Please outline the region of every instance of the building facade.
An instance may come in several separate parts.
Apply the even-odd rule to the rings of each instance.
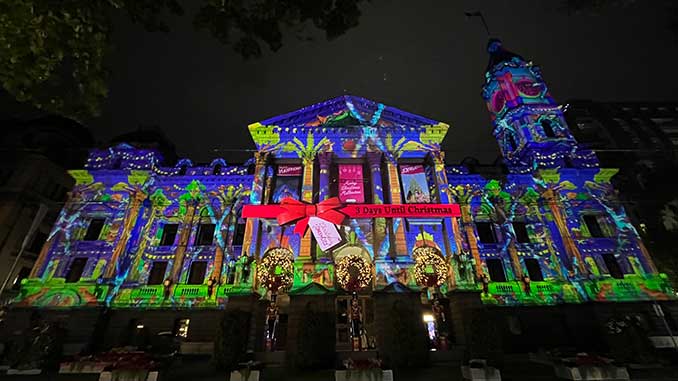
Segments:
[[[572,100],[567,102],[566,119],[579,143],[596,151],[602,166],[612,165],[619,168],[619,172],[614,178],[615,187],[621,192],[620,197],[633,224],[639,228],[639,232],[652,251],[656,259],[675,282],[678,272],[678,268],[673,243],[678,236],[678,197],[674,191],[678,182],[674,177],[665,175],[678,172],[678,102],[627,102],[621,103]]]
[[[303,325],[300,312],[313,300],[314,308],[334,314],[336,350],[381,350],[389,345],[387,325],[392,324],[396,303],[406,300],[425,323],[431,339],[441,350],[449,343],[465,344],[471,312],[481,307],[508,314],[527,306],[538,315],[560,307],[629,305],[653,310],[640,302],[672,300],[675,296],[665,276],[657,268],[619,201],[610,180],[618,170],[601,167],[594,151],[578,146],[559,106],[553,99],[538,67],[505,49],[494,39],[488,46],[490,60],[482,92],[509,174],[491,179],[460,166],[446,165],[441,145],[449,125],[356,96],[342,96],[249,125],[256,152],[251,165],[230,165],[221,158],[201,167],[184,158],[168,168],[157,151],[123,144],[92,151],[84,168],[70,171],[76,183],[15,304],[15,310],[56,309],[69,316],[92,313],[104,307],[113,312],[104,341],[113,346],[127,326],[138,324],[160,331],[178,327],[193,342],[212,342],[219,310],[237,308],[253,311],[251,346],[257,352],[265,349],[298,350],[296,338]],[[345,213],[324,227],[337,232],[298,228],[307,217],[322,219],[328,209]],[[286,213],[301,205],[301,216],[288,218],[263,211],[277,210]],[[277,328],[275,341],[270,338],[272,315]],[[572,319],[593,320],[577,311]]]
[[[5,289],[0,296],[0,304],[4,304],[17,295],[22,280],[28,277],[35,261],[66,199],[67,192],[73,187],[74,182],[65,169],[81,165],[87,154],[86,150],[75,148],[92,145],[92,139],[87,129],[69,119],[57,117],[44,117],[27,121],[8,120],[3,122],[3,140],[0,144],[0,285],[6,281]],[[30,233],[30,227],[38,212],[42,204],[48,209],[35,232]],[[16,260],[25,239],[27,245],[22,255]]]

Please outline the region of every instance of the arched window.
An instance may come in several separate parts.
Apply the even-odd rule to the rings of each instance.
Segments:
[[[220,164],[216,164],[213,169],[212,175],[218,175],[220,174],[222,169],[222,165]]]
[[[555,138],[556,136],[554,131],[553,126],[551,121],[547,119],[541,119],[541,124],[544,134],[547,138]]]
[[[509,149],[510,151],[514,151],[516,149],[518,145],[515,136],[512,134],[508,134],[507,140]]]
[[[112,165],[111,169],[121,169],[122,165],[122,158],[120,157],[116,157],[113,162]]]
[[[177,174],[181,176],[186,175],[187,171],[187,166],[185,165],[181,165]]]

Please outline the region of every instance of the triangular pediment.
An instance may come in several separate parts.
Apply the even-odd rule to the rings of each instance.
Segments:
[[[326,295],[332,293],[332,291],[324,286],[316,282],[312,282],[298,289],[294,289],[289,292],[289,295],[304,295],[308,296],[313,295]]]
[[[264,150],[285,158],[295,156],[291,152],[304,152],[304,154],[319,151],[332,151],[340,157],[348,156],[355,157],[362,155],[368,147],[374,150],[408,152],[417,151],[422,152],[436,149],[446,135],[449,125],[435,120],[414,114],[364,98],[350,95],[345,95],[298,109],[298,110],[250,124],[248,128],[258,150]]]
[[[304,107],[294,111],[260,121],[261,125],[296,128],[303,127],[334,127],[357,126],[388,127],[418,127],[424,125],[436,125],[440,122],[404,111],[369,99],[351,95],[344,95]]]
[[[381,290],[380,291],[384,293],[411,293],[418,292],[411,288],[397,281],[392,283],[391,283],[385,287]]]

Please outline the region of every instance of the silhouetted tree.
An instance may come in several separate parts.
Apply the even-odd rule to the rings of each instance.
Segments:
[[[102,104],[108,93],[109,70],[106,64],[111,45],[112,17],[118,13],[126,13],[131,20],[152,32],[169,30],[164,20],[168,14],[183,15],[184,11],[179,0],[0,0],[0,81],[5,90],[18,101],[29,102],[40,109],[78,119],[98,115]],[[245,59],[262,55],[261,43],[266,45],[275,52],[282,46],[284,31],[295,30],[298,34],[308,22],[325,33],[327,39],[336,38],[358,24],[361,13],[358,4],[364,0],[200,0],[199,10],[193,19],[196,28],[207,30],[222,43],[229,45]]]

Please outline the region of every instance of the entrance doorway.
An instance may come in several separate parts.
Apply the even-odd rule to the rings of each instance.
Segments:
[[[351,295],[337,296],[335,301],[336,321],[336,351],[352,351],[351,332],[350,309]],[[368,296],[359,296],[358,298],[362,313],[362,327],[366,333],[364,335],[366,343],[362,346],[366,350],[372,350],[376,349],[376,338],[374,310],[374,302],[372,298]]]

